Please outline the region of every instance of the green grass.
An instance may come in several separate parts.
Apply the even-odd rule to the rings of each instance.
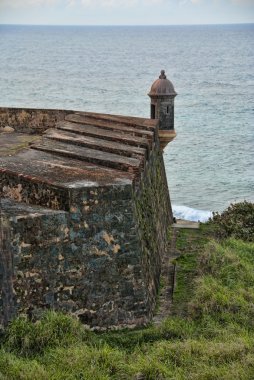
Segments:
[[[188,304],[193,295],[193,284],[198,272],[198,257],[204,250],[205,245],[208,243],[210,234],[210,227],[202,224],[199,230],[184,229],[180,229],[177,231],[176,250],[180,257],[176,259],[177,285],[174,291],[172,315],[185,316],[187,313]]]
[[[254,243],[248,243],[231,239],[220,243],[212,242],[207,245],[205,250],[199,257],[199,275],[196,279],[195,284],[195,292],[189,304],[190,315],[194,319],[202,319],[204,315],[208,315],[225,326],[227,323],[236,323],[249,329],[254,331]]]
[[[209,226],[203,225],[199,231],[181,230],[177,237],[177,250],[181,254],[177,261],[178,273],[174,299],[173,315],[165,320],[159,327],[152,326],[139,330],[98,333],[87,332],[78,321],[68,316],[50,312],[45,315],[43,319],[35,324],[21,318],[13,321],[2,340],[0,355],[0,379],[13,380],[19,379],[82,380],[132,379],[159,380],[165,379],[184,380],[254,380],[254,243],[231,239],[217,242],[210,237],[211,232]]]

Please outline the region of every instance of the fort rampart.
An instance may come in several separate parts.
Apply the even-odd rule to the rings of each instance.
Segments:
[[[15,132],[8,134],[9,143],[15,145],[11,155],[2,152],[0,156],[0,178],[2,229],[5,233],[0,258],[0,278],[1,294],[0,313],[1,323],[5,324],[16,315],[24,313],[35,319],[47,308],[69,312],[79,317],[83,323],[93,328],[106,328],[144,325],[150,321],[155,309],[160,277],[162,256],[167,253],[167,230],[172,221],[172,214],[162,154],[160,147],[158,120],[59,110],[47,110],[0,108],[0,127],[13,127]],[[15,152],[18,137],[28,137],[32,134],[39,136],[32,145],[26,144]],[[6,142],[7,134],[3,132],[0,136],[0,142],[4,135]]]

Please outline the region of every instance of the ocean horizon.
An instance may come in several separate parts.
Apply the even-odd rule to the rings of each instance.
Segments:
[[[226,26],[249,25],[253,27],[254,23],[247,23],[249,22],[242,23],[238,22],[240,23],[216,23],[184,24],[131,24],[84,24],[43,24],[45,23],[39,24],[33,24],[17,23],[19,24],[13,23],[0,23],[0,26],[29,26],[27,27],[33,26],[38,27],[42,26],[51,27],[51,26],[56,27],[90,27],[120,27],[118,28],[125,27],[162,27],[178,27],[178,26],[182,27],[209,26]]]
[[[146,117],[150,117],[150,100],[147,94],[153,82],[158,76],[161,69],[165,69],[178,94],[175,100],[175,127],[178,137],[165,149],[164,158],[171,199],[175,216],[187,219],[204,221],[210,216],[212,211],[223,211],[230,203],[245,200],[254,202],[254,146],[253,113],[254,75],[253,71],[254,55],[254,24],[171,25],[108,26],[11,25],[0,25],[0,106],[12,107],[57,108]]]

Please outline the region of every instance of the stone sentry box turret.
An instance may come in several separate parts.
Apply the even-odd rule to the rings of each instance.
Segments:
[[[159,119],[159,135],[161,147],[162,151],[168,143],[174,139],[176,135],[174,129],[174,99],[177,94],[174,89],[173,85],[167,78],[164,70],[161,70],[161,73],[158,79],[154,82],[148,95],[151,99],[151,119]]]
[[[133,327],[147,324],[153,316],[156,306],[162,263],[168,248],[168,228],[173,222],[173,218],[161,148],[175,136],[172,122],[168,125],[169,116],[151,119],[64,110],[49,110],[10,108],[0,108],[0,127],[11,126],[15,131],[7,135],[4,131],[0,139],[6,142],[0,152],[0,203],[2,218],[8,227],[8,239],[0,253],[0,324],[5,325],[16,315],[27,314],[36,319],[47,309],[66,312],[76,316],[85,324],[95,329]],[[153,95],[153,100],[158,100],[157,106],[163,116],[164,104],[160,93]],[[31,141],[31,134],[35,139],[32,145],[23,143]]]

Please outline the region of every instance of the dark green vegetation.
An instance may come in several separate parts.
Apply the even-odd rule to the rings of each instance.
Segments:
[[[28,379],[80,380],[133,379],[158,380],[163,379],[190,380],[254,380],[254,254],[253,231],[246,235],[246,223],[253,226],[253,207],[244,203],[230,208],[220,216],[216,214],[214,220],[201,226],[200,230],[178,230],[176,249],[180,255],[177,260],[177,282],[174,295],[174,303],[171,317],[167,318],[160,327],[153,326],[140,330],[102,333],[98,334],[86,331],[80,323],[68,316],[48,312],[41,321],[33,323],[21,318],[14,321],[3,338],[0,354],[0,379]],[[218,233],[224,225],[227,238]],[[228,217],[232,227],[226,228]],[[245,239],[236,241],[236,235]]]
[[[218,238],[222,238],[233,237],[237,239],[242,239],[246,241],[250,241],[254,242],[254,204],[246,201],[241,203],[231,204],[222,214],[216,213],[213,214],[213,218],[210,222],[210,225],[214,227],[214,232]]]

